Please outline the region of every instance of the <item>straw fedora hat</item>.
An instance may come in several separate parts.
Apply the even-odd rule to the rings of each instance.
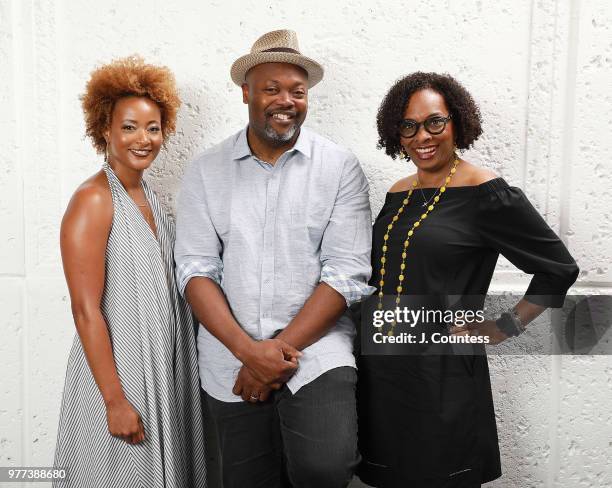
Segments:
[[[277,30],[265,34],[255,41],[249,54],[240,57],[233,64],[230,71],[232,80],[236,85],[241,86],[245,81],[246,73],[255,66],[264,63],[269,63],[273,62],[294,64],[304,69],[308,74],[309,87],[313,87],[323,78],[324,70],[320,64],[313,60],[301,54],[300,52],[296,33],[291,30]]]

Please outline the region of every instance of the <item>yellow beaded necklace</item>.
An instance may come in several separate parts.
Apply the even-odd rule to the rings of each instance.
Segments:
[[[402,258],[398,279],[399,283],[396,289],[397,296],[395,300],[396,306],[399,306],[405,275],[407,251],[411,238],[416,230],[427,217],[430,212],[434,210],[435,206],[446,191],[447,187],[456,171],[457,166],[460,161],[455,154],[453,165],[443,184],[438,191],[439,194],[435,196],[432,202],[418,220],[414,222],[408,231],[404,242],[401,256]],[[419,184],[418,178],[412,183],[412,187],[408,192],[408,194],[397,211],[391,222],[387,227],[382,248],[381,267],[380,272],[378,309],[383,309],[384,286],[385,282],[387,254],[388,248],[387,244],[391,231],[406,207],[409,203],[413,192]],[[387,334],[392,337],[396,321],[391,321],[391,328]]]

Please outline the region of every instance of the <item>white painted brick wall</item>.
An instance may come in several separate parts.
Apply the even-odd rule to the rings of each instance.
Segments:
[[[312,90],[308,125],[356,152],[370,181],[373,210],[377,212],[391,183],[411,170],[404,162],[392,161],[376,148],[375,114],[381,98],[394,80],[413,70],[449,71],[466,85],[483,108],[485,134],[466,158],[495,170],[514,184],[522,187],[576,256],[581,268],[578,289],[609,295],[612,285],[611,157],[612,151],[612,5],[606,0],[403,1],[399,0],[307,1],[154,1],[0,0],[0,365],[0,465],[51,465],[67,356],[74,331],[58,248],[59,222],[68,200],[78,183],[97,170],[101,162],[84,136],[83,120],[78,98],[93,67],[120,56],[141,52],[148,61],[169,65],[175,72],[183,100],[177,134],[149,174],[170,213],[187,160],[246,124],[246,108],[229,77],[229,66],[264,31],[286,27],[297,30],[303,51],[321,61],[327,70],[325,81]],[[490,361],[505,476],[490,485],[496,488],[534,487],[577,488],[612,487],[612,360],[608,357],[490,357]],[[494,289],[523,289],[527,280],[503,259],[494,280]]]

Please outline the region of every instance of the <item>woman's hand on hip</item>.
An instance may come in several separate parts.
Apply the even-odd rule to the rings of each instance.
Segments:
[[[450,328],[450,332],[454,335],[461,335],[482,336],[490,338],[486,343],[492,345],[496,345],[508,339],[508,336],[499,329],[495,321],[491,320],[484,320],[486,321],[468,324],[462,327],[454,326]]]

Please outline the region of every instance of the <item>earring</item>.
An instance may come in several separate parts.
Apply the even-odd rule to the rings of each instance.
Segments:
[[[454,145],[453,154],[453,160],[461,159],[460,158],[460,156],[463,151],[458,149],[456,144]]]
[[[105,146],[104,151],[104,162],[107,163],[108,163],[108,142]]]
[[[404,161],[408,162],[410,161],[410,157],[406,152],[403,147],[400,150],[399,155],[400,159],[404,160]]]

